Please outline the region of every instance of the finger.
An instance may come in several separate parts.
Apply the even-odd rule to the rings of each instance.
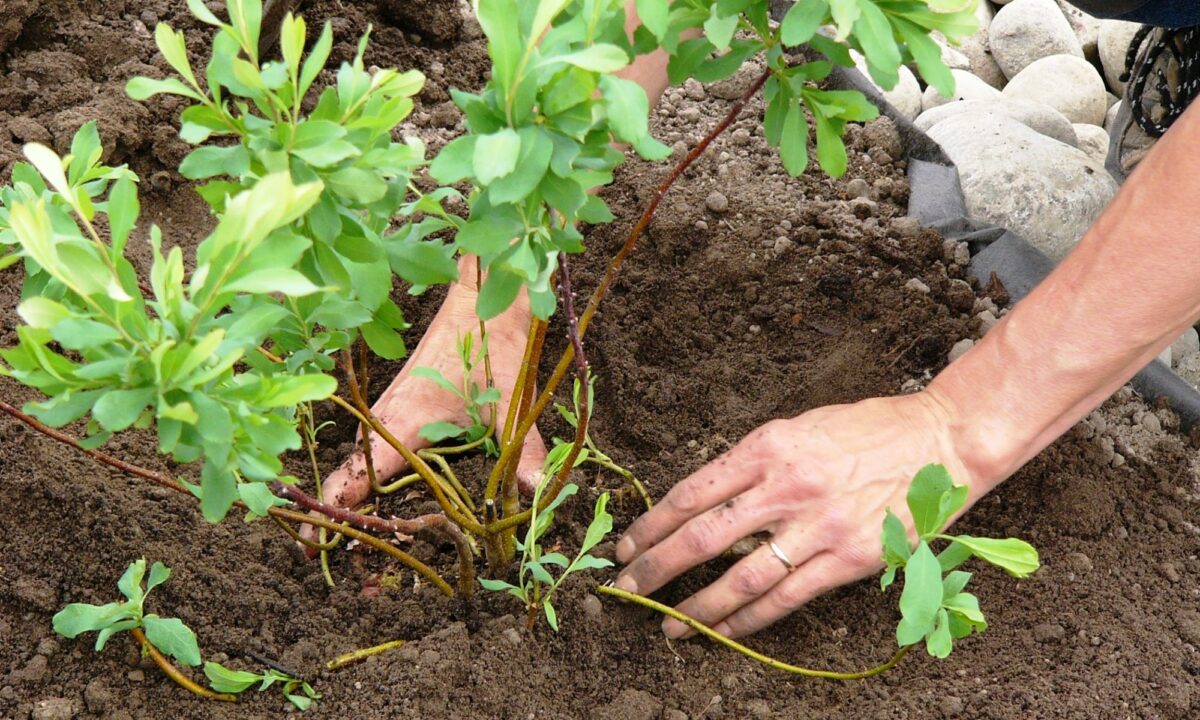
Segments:
[[[518,463],[517,474],[518,486],[521,493],[528,497],[532,497],[537,485],[544,479],[543,470],[547,454],[547,449],[537,425],[534,425],[526,439]]]
[[[787,565],[775,554],[769,543],[763,543],[749,555],[733,566],[715,582],[696,593],[676,606],[678,610],[710,626],[730,616],[743,607],[761,598],[791,574]],[[822,550],[816,534],[807,528],[786,532],[772,538],[792,566],[798,569]],[[663,623],[663,631],[670,638],[682,638],[695,634],[688,626],[672,618],[666,618]]]
[[[812,599],[836,587],[860,578],[862,573],[831,552],[825,551],[813,557],[776,585],[760,599],[741,608],[713,627],[717,632],[730,637],[741,637],[755,632],[773,623],[791,613]]]
[[[645,595],[653,592],[683,572],[718,555],[738,540],[768,527],[777,518],[764,493],[753,489],[735,499],[724,503],[687,521],[664,540],[638,556],[629,564],[617,579],[617,586],[627,591]]]
[[[687,521],[735,497],[754,485],[760,478],[756,465],[745,466],[738,462],[740,455],[735,448],[674,486],[661,501],[634,522],[617,545],[616,555],[620,562],[627,563],[668,537]]]

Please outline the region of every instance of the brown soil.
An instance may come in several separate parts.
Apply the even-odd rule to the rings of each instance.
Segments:
[[[176,574],[152,599],[153,610],[180,616],[197,631],[206,655],[251,668],[250,651],[272,657],[311,678],[324,697],[308,715],[317,718],[891,718],[1186,718],[1200,705],[1200,613],[1196,609],[1200,517],[1193,452],[1172,430],[1176,419],[1123,391],[968,514],[963,530],[1025,537],[1041,548],[1045,568],[1025,583],[984,568],[976,588],[994,626],[940,663],[916,653],[886,678],[851,684],[795,680],[703,642],[666,643],[651,614],[591,597],[588,583],[612,572],[569,582],[560,603],[563,632],[525,631],[510,598],[484,595],[471,607],[445,600],[378,556],[335,552],[333,591],[272,525],[206,524],[190,501],[107,470],[9,420],[0,421],[0,477],[11,511],[0,516],[0,717],[26,718],[41,701],[58,699],[80,718],[276,718],[288,709],[273,690],[231,707],[193,699],[152,669],[143,671],[129,642],[117,641],[97,657],[88,642],[54,638],[49,617],[68,601],[110,601],[120,570],[138,555],[168,563]],[[939,238],[901,217],[907,189],[894,135],[884,123],[852,131],[850,181],[831,181],[818,173],[787,180],[749,113],[673,190],[587,341],[600,377],[594,437],[646,481],[655,497],[760,423],[822,405],[896,392],[929,379],[954,342],[977,331],[979,303]],[[193,52],[202,50],[204,34],[177,2],[43,0],[0,62],[0,172],[6,173],[22,142],[40,140],[64,147],[78,123],[97,117],[114,160],[128,162],[144,177],[144,218],[162,224],[167,236],[190,248],[210,225],[204,207],[170,168],[186,150],[174,133],[178,105],[165,101],[140,107],[119,91],[129,75],[163,71],[148,31],[161,18],[187,30]],[[375,22],[371,64],[421,68],[432,79],[410,126],[436,147],[456,131],[445,88],[480,86],[487,65],[477,28],[438,15],[458,3],[316,0],[302,6],[311,21],[332,20],[339,39],[333,59],[349,57],[357,32]],[[890,654],[896,592],[884,597],[872,579],[831,593],[751,640],[757,649],[791,660],[846,670],[871,665]],[[593,234],[576,283],[587,292],[664,168],[634,163],[608,192],[619,222]],[[683,148],[714,124],[746,76],[713,87],[671,91],[660,110],[659,135]],[[557,535],[573,546],[596,493],[618,483],[589,473],[576,478],[586,489],[565,513]],[[403,649],[334,674],[321,669],[333,654],[397,638],[413,640]],[[154,468],[168,469],[145,434],[114,439],[109,452]],[[13,342],[19,279],[11,270],[0,289],[0,343]],[[673,602],[717,576],[727,559],[691,573],[659,594]],[[350,425],[343,421],[320,455],[329,469],[349,447]],[[404,301],[418,328],[437,300]],[[32,399],[31,393],[5,380],[0,392],[10,402]],[[440,563],[449,555],[418,539],[412,551]],[[388,511],[414,513],[425,500],[389,499]],[[618,530],[634,519],[636,503],[616,503]],[[704,201],[715,190],[726,196],[729,210],[714,214]],[[396,366],[378,365],[371,385],[377,393]],[[364,591],[380,573],[397,581],[392,588]],[[481,475],[480,460],[463,462],[464,477]],[[914,277],[930,288],[928,294],[904,287]]]

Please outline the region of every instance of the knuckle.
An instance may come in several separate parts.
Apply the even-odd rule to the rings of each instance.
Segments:
[[[785,582],[778,585],[772,596],[776,605],[789,612],[805,604],[813,595],[813,589],[806,584],[794,582]]]
[[[758,564],[747,564],[735,570],[732,580],[733,589],[739,595],[752,598],[761,596],[771,588],[775,580],[771,573],[764,567]]]
[[[685,483],[681,483],[670,490],[664,500],[673,510],[683,514],[691,514],[695,512],[699,509],[700,501],[699,495],[692,485]]]
[[[713,555],[716,542],[710,521],[702,519],[697,519],[685,527],[682,531],[682,541],[686,550],[695,555],[702,556]]]
[[[869,538],[856,536],[847,538],[838,547],[835,554],[846,566],[857,569],[864,569],[873,567],[881,563],[880,553],[877,542]]]

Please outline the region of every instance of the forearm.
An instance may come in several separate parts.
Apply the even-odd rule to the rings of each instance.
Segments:
[[[1200,195],[1200,108],[1187,111],[1129,179],[1105,212],[1063,263],[972,350],[938,376],[926,392],[946,412],[956,450],[966,462],[982,492],[1007,477],[1120,387],[1200,317],[1200,226],[1193,220]]]

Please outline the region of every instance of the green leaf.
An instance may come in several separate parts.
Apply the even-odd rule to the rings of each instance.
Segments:
[[[187,4],[190,11],[197,19],[204,23],[218,27],[227,27],[224,23],[218,19],[216,15],[208,8],[202,0],[187,0]]]
[[[402,336],[386,324],[378,321],[373,321],[358,328],[372,352],[384,359],[391,360],[403,358],[407,353],[405,344]]]
[[[485,578],[478,578],[478,580],[485,589],[492,591],[503,591],[517,589],[516,586],[504,581],[500,580]]]
[[[932,464],[924,467],[916,474],[907,493],[907,504],[914,520],[914,525],[919,535],[923,538],[942,529],[938,521],[940,515],[942,494],[952,488],[953,482],[945,466]]]
[[[331,167],[349,158],[358,156],[360,152],[356,146],[344,140],[332,140],[313,147],[293,149],[292,153],[313,167],[320,168]]]
[[[942,575],[937,561],[927,543],[921,541],[905,566],[904,573],[905,582],[899,605],[903,617],[897,628],[897,641],[901,647],[917,643],[934,629],[934,624],[942,599]]]
[[[939,509],[937,523],[938,528],[944,528],[952,516],[964,507],[966,503],[969,490],[967,486],[963,485],[954,486],[949,490],[943,493],[939,501]]]
[[[204,672],[213,690],[222,693],[240,693],[246,690],[263,679],[261,675],[244,671],[228,669],[216,662],[209,661],[204,663]]]
[[[419,436],[433,443],[438,443],[451,438],[457,438],[463,436],[468,430],[453,423],[442,421],[424,424],[419,431]]]
[[[524,569],[528,570],[534,579],[538,582],[548,586],[554,584],[554,579],[544,567],[540,563],[531,560],[525,564]]]
[[[306,40],[306,22],[301,18],[296,18],[290,11],[283,20],[280,31],[279,40],[281,55],[292,76],[298,77],[300,62]]]
[[[972,556],[971,550],[964,545],[956,542],[953,542],[938,554],[938,560],[943,572],[948,572],[956,568]]]
[[[21,302],[17,308],[18,315],[32,328],[43,329],[50,329],[59,323],[72,317],[72,312],[65,306],[51,299],[39,295],[31,297]]]
[[[229,469],[210,460],[205,463],[202,469],[200,491],[201,489],[201,505],[202,513],[206,520],[215,523],[223,519],[238,497],[236,476]]]
[[[421,366],[412,369],[411,376],[432,381],[444,389],[452,393],[458,397],[463,397],[462,391],[458,385],[448,379],[439,371],[434,368]]]
[[[898,17],[893,17],[892,23],[915,60],[923,78],[943,96],[949,98],[954,96],[955,82],[953,75],[941,59],[941,48],[929,36],[927,31],[908,21]]]
[[[816,119],[816,132],[818,161],[822,169],[830,176],[836,178],[845,174],[847,167],[847,152],[842,138],[840,126],[835,126],[833,121],[825,119],[818,115]]]
[[[322,290],[298,270],[287,268],[268,268],[251,272],[225,286],[225,291],[255,294],[279,293],[291,297],[302,297]]]
[[[670,7],[667,0],[636,0],[636,11],[642,23],[660,43],[664,38],[668,28]]]
[[[134,423],[142,412],[156,397],[157,391],[153,388],[140,388],[136,389],[112,390],[105,393],[95,404],[92,409],[92,415],[105,430],[112,432],[124,430]]]
[[[174,70],[192,85],[198,84],[188,58],[185,37],[182,32],[176,32],[165,23],[159,22],[155,30],[155,39],[157,47]]]
[[[726,17],[719,16],[719,6],[715,3],[711,9],[710,15],[703,25],[705,35],[711,44],[719,51],[724,51],[729,47],[738,26],[740,15],[735,13]]]
[[[799,103],[792,103],[787,111],[783,125],[780,143],[780,155],[786,171],[794,177],[801,175],[807,167],[808,157],[808,132],[806,120]]]
[[[129,80],[125,87],[125,92],[131,99],[141,102],[159,94],[176,95],[189,98],[198,102],[202,100],[200,95],[176,78],[170,78],[159,80],[139,76]]]
[[[953,646],[953,639],[951,633],[947,611],[943,609],[938,609],[934,627],[925,640],[927,651],[931,656],[941,659],[945,658],[951,653]]]
[[[170,569],[161,562],[157,561],[151,567],[147,583],[146,590],[147,594],[156,587],[165,582],[169,578],[171,573]]]
[[[614,563],[607,559],[599,558],[589,555],[582,555],[575,563],[572,569],[572,572],[612,567]]]
[[[309,55],[303,64],[300,75],[300,82],[297,93],[301,97],[305,96],[314,81],[324,67],[331,51],[333,40],[331,24],[328,20],[324,26],[322,32]]]
[[[1011,575],[1020,578],[1028,577],[1040,567],[1038,552],[1033,546],[1026,542],[1015,538],[1001,539],[965,536],[954,536],[954,541],[968,548],[974,556],[1001,568]]]
[[[125,175],[113,185],[108,198],[107,214],[109,218],[110,232],[114,255],[123,255],[123,251],[129,236],[137,221],[140,211],[136,182]]]
[[[903,565],[911,555],[911,548],[907,532],[899,518],[887,509],[882,531],[883,560],[889,565]]]
[[[803,0],[793,4],[784,17],[780,27],[782,43],[789,46],[798,46],[808,42],[813,36],[821,25],[826,24],[829,8],[827,0]]]
[[[521,277],[505,269],[497,268],[490,271],[485,280],[477,299],[476,310],[480,319],[485,321],[496,317],[510,307],[516,298],[522,284]]]
[[[629,143],[637,143],[648,135],[648,122],[649,102],[644,89],[635,82],[606,74],[599,80],[603,103],[614,135],[619,139]]]
[[[521,146],[517,162],[512,172],[492,183],[489,192],[490,201],[494,204],[515,203],[523,200],[536,189],[546,174],[555,146],[544,131],[531,127],[522,129],[519,134]]]
[[[239,177],[248,172],[250,163],[250,156],[245,147],[240,144],[227,147],[205,146],[193,151],[181,162],[178,170],[180,174],[189,179],[202,179],[220,175]]]
[[[474,176],[473,164],[477,145],[480,136],[471,134],[462,136],[445,145],[429,166],[429,174],[440,183],[449,185]]]
[[[554,632],[558,632],[558,623],[556,610],[548,599],[543,603],[543,607],[547,622]]]
[[[70,318],[57,323],[52,329],[51,333],[55,340],[66,349],[73,350],[83,350],[99,347],[121,339],[120,333],[115,329],[105,324],[93,320]]]
[[[72,639],[83,633],[101,630],[129,617],[130,611],[124,603],[110,603],[99,606],[81,603],[71,603],[53,616],[52,625],[55,632],[68,639]]]
[[[629,64],[629,59],[625,52],[617,46],[605,43],[598,43],[581,50],[563,55],[547,57],[538,65],[542,66],[557,63],[565,63],[590,72],[601,73],[610,73],[618,71]]]
[[[195,633],[177,618],[165,618],[149,615],[144,618],[143,622],[147,639],[163,653],[172,657],[187,666],[197,666],[201,664],[200,651]]]
[[[501,95],[505,95],[516,82],[516,75],[524,48],[519,23],[521,15],[516,0],[479,0],[475,4],[477,17],[483,30],[489,41],[488,46],[489,55],[492,60],[492,73]]]
[[[436,240],[427,242],[411,239],[388,243],[386,247],[391,267],[402,279],[416,286],[425,286],[449,283],[458,278],[457,262],[453,259],[454,247]]]
[[[891,24],[884,13],[873,1],[863,0],[858,3],[861,14],[854,27],[855,37],[859,40],[868,62],[872,77],[886,90],[893,89],[898,79],[897,69],[901,63],[900,50],[894,38]]]
[[[978,598],[969,593],[959,592],[943,601],[943,607],[961,616],[981,629],[986,629],[987,624],[983,614],[979,607]]]
[[[118,589],[127,599],[135,605],[141,605],[145,595],[142,585],[146,568],[146,562],[144,558],[140,558],[131,563],[118,581]]]
[[[74,202],[70,186],[63,165],[63,160],[51,149],[38,143],[29,143],[24,146],[23,151],[26,157],[45,179],[49,185],[69,202]]]
[[[842,42],[847,38],[853,26],[858,19],[862,10],[859,0],[829,0],[830,12],[836,28],[835,41]]]
[[[564,568],[568,567],[570,564],[570,559],[561,553],[554,552],[546,554],[541,557],[541,562],[544,564],[552,565]]]
[[[337,390],[337,380],[330,376],[318,374],[279,377],[273,380],[271,390],[259,399],[264,408],[293,407],[302,403],[326,399]]]
[[[584,540],[581,546],[580,552],[585,553],[597,545],[613,529],[613,517],[606,510],[609,499],[609,493],[605,492],[598,497],[594,509],[594,518],[587,529]]]
[[[496,179],[509,174],[515,169],[521,148],[521,140],[517,132],[508,127],[495,133],[479,136],[474,148],[473,161],[473,173],[481,185],[489,185]]]
[[[274,506],[285,504],[282,500],[274,495],[266,484],[259,482],[242,483],[237,486],[240,499],[244,502],[252,514],[259,516],[266,516],[270,508]]]
[[[499,213],[489,213],[480,218],[471,220],[460,229],[456,236],[456,242],[461,249],[468,253],[484,256],[496,255],[508,249],[516,235],[522,228],[518,218]]]
[[[330,174],[325,179],[330,190],[355,202],[362,205],[369,205],[382,199],[387,195],[388,186],[378,173],[358,167],[347,167]]]
[[[943,600],[951,598],[959,594],[971,577],[971,573],[960,571],[954,571],[947,574],[943,579]]]

